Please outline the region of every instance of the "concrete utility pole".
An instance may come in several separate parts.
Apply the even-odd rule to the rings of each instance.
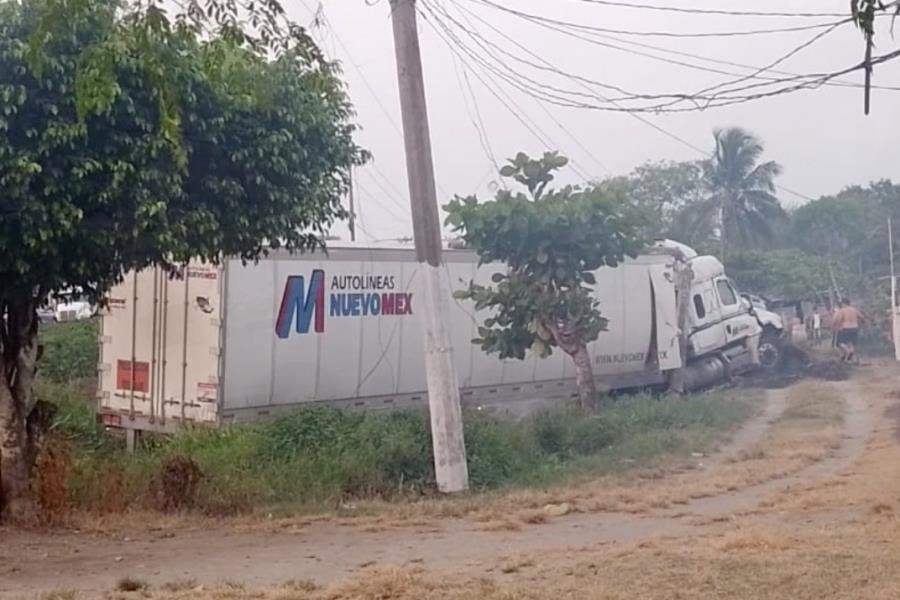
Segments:
[[[894,251],[892,227],[892,218],[889,216],[887,225],[888,227],[888,233],[890,264],[891,290],[891,311],[892,337],[894,345],[895,355],[895,360],[900,361],[900,312],[898,312],[897,299],[897,283],[894,258]]]
[[[434,179],[433,164],[416,19],[415,0],[391,0],[392,18],[414,235],[423,300],[419,305],[422,316],[425,341],[425,362],[437,484],[440,491],[448,493],[464,491],[469,486],[457,376],[454,368],[450,338],[445,318],[449,295],[441,276],[442,254],[442,241]]]

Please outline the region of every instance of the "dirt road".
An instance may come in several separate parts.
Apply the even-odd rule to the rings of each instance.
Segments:
[[[808,382],[769,392],[764,412],[745,425],[721,451],[672,470],[568,489],[487,499],[484,509],[465,519],[449,519],[423,514],[346,523],[273,521],[239,529],[230,524],[155,531],[144,528],[113,534],[0,532],[0,598],[20,598],[51,590],[72,589],[85,598],[99,597],[125,575],[148,582],[154,590],[164,583],[190,578],[195,596],[226,580],[261,589],[291,580],[309,581],[304,590],[323,585],[329,598],[426,597],[582,598],[678,597],[893,598],[900,590],[900,526],[895,516],[900,507],[900,397],[896,366],[862,367],[849,382]],[[395,590],[391,596],[376,595],[379,584]]]

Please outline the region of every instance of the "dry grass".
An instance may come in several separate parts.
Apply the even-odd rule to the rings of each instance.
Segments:
[[[62,436],[51,435],[40,455],[36,466],[38,475],[36,487],[40,521],[43,525],[57,526],[65,523],[68,513],[68,481],[72,463],[70,446]]]
[[[900,520],[881,518],[876,522],[798,529],[785,524],[765,525],[741,522],[723,533],[692,537],[689,544],[677,539],[653,539],[621,548],[558,551],[497,559],[497,563],[471,573],[439,574],[428,572],[420,567],[364,569],[348,580],[324,588],[288,584],[254,591],[226,585],[178,590],[151,589],[140,593],[147,600],[471,600],[531,600],[557,598],[608,600],[644,599],[651,600],[744,600],[751,597],[772,600],[819,600],[825,598],[864,598],[868,600],[894,600],[900,593]]]
[[[524,523],[510,519],[492,519],[479,523],[478,529],[482,531],[489,532],[516,531],[522,529]]]
[[[860,384],[876,410],[885,416],[860,457],[848,471],[805,486],[795,486],[769,503],[772,510],[706,524],[688,538],[654,538],[631,544],[498,557],[452,573],[429,572],[419,566],[366,568],[344,581],[323,588],[306,581],[250,591],[225,585],[211,587],[153,588],[139,593],[148,600],[533,600],[550,598],[599,600],[654,599],[744,600],[751,597],[778,600],[818,600],[822,598],[861,598],[876,600],[900,599],[900,411],[889,395],[891,380],[879,379]],[[676,465],[562,489],[515,492],[480,498],[477,507],[468,499],[460,500],[480,526],[504,532],[555,521],[544,508],[548,504],[570,503],[572,511],[611,510],[635,512],[683,503],[693,498],[741,488],[796,472],[827,456],[840,442],[844,401],[828,384],[804,383],[788,391],[786,410],[758,444],[730,461],[720,461],[702,469]],[[442,506],[434,503],[435,512],[393,513],[370,519],[370,526],[432,525]],[[448,503],[450,516],[459,508]]]
[[[192,589],[198,586],[197,580],[190,578],[185,579],[181,579],[165,583],[161,587],[162,590],[168,592],[178,592]]]
[[[536,566],[537,560],[533,555],[521,555],[506,558],[501,563],[499,567],[500,573],[507,575],[517,573],[519,573],[524,570]]]
[[[469,582],[461,582],[430,577],[420,567],[406,568],[375,568],[362,570],[355,578],[324,588],[306,583],[298,584],[291,582],[278,586],[251,591],[225,584],[217,586],[201,586],[180,590],[145,590],[138,596],[144,600],[403,600],[510,600],[524,598],[538,598],[542,596],[514,594],[488,578],[477,578]],[[527,561],[511,562],[512,573],[528,566]],[[128,596],[108,596],[107,600],[126,600]],[[74,600],[74,598],[60,596],[59,600]]]
[[[76,592],[72,590],[58,590],[56,591],[48,592],[38,597],[38,600],[78,600],[78,596]]]
[[[865,450],[848,471],[794,488],[772,499],[767,506],[777,512],[796,511],[825,513],[839,511],[855,511],[877,516],[889,517],[900,508],[900,417],[900,406],[892,393],[896,385],[895,378],[875,377],[859,384],[859,389],[869,401],[870,410],[883,416],[866,444]]]
[[[549,565],[535,577],[550,584],[542,590],[544,597],[632,598],[665,599],[733,599],[758,598],[792,600],[831,598],[856,598],[879,599],[896,598],[900,587],[900,531],[895,522],[889,530],[876,533],[869,527],[843,527],[802,533],[783,526],[755,526],[733,529],[722,535],[696,539],[687,544],[680,540],[660,540],[616,553],[586,553],[574,564]]]
[[[116,590],[122,592],[135,592],[147,589],[149,586],[146,581],[129,576],[125,576],[117,581],[116,586]]]
[[[731,460],[706,468],[698,468],[697,461],[676,461],[623,475],[601,478],[591,482],[545,490],[525,490],[483,499],[474,515],[483,520],[513,520],[532,524],[535,512],[550,504],[570,504],[573,512],[614,512],[638,514],[685,504],[691,500],[739,490],[760,483],[787,476],[823,459],[840,444],[842,416],[844,408],[843,399],[827,384],[819,382],[805,382],[787,391],[786,410],[758,443]]]

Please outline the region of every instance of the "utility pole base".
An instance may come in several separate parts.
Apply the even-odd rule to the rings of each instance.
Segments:
[[[420,262],[424,304],[422,312],[425,320],[425,358],[429,405],[435,463],[436,480],[439,491],[446,493],[462,492],[468,488],[468,476],[458,384],[454,367],[449,332],[442,317],[445,312],[446,299],[449,294],[443,283],[440,268]]]

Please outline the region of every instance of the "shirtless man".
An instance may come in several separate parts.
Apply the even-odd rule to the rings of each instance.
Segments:
[[[855,353],[855,344],[857,343],[860,324],[862,320],[862,315],[856,307],[852,306],[849,297],[840,302],[840,307],[837,313],[838,326],[837,344],[841,352],[841,360],[848,362],[852,361],[856,358]]]

